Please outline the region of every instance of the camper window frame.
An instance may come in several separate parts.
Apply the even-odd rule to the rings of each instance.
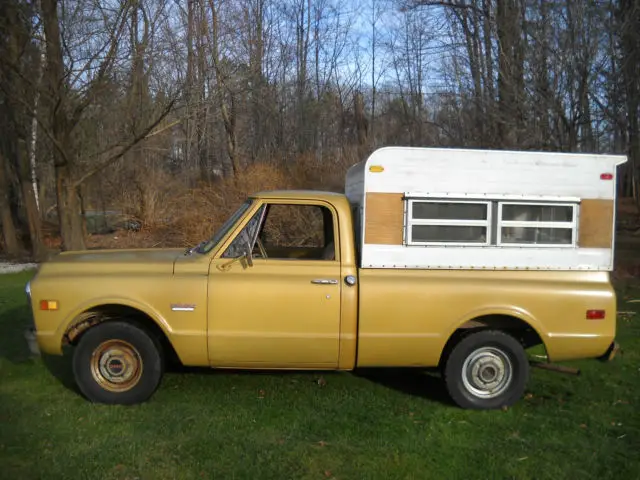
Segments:
[[[496,220],[496,246],[503,247],[548,248],[546,247],[561,248],[575,248],[577,244],[578,228],[578,219],[579,203],[575,202],[540,202],[498,201]],[[555,206],[572,208],[572,220],[568,222],[544,221],[519,221],[503,220],[503,205],[534,206],[553,207]],[[571,229],[571,243],[526,243],[502,242],[502,234],[503,228],[519,228],[517,227],[528,228]]]
[[[407,245],[414,246],[467,246],[480,247],[491,246],[492,239],[493,209],[491,205],[492,201],[478,200],[464,200],[444,198],[439,199],[429,198],[407,198],[405,203],[406,207],[405,214],[405,241]],[[415,219],[412,214],[414,203],[448,203],[463,204],[484,205],[487,210],[487,217],[485,220],[451,219]],[[486,238],[484,242],[434,241],[418,241],[413,239],[413,227],[421,225],[432,226],[456,226],[469,227],[478,226],[486,228]]]

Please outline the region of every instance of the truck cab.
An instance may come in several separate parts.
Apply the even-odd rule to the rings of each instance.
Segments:
[[[243,219],[233,234],[215,246],[205,245],[196,254],[213,255],[209,270],[208,295],[208,312],[209,320],[208,341],[209,361],[212,366],[272,368],[350,369],[355,366],[358,285],[354,238],[350,206],[344,195],[327,193],[291,191],[256,194],[250,201]]]

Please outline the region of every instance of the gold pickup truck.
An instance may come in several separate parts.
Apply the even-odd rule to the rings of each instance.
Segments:
[[[160,384],[166,357],[175,355],[183,365],[221,368],[347,370],[359,367],[439,367],[451,398],[463,408],[490,409],[511,405],[523,395],[531,367],[525,349],[543,344],[550,361],[603,357],[613,352],[616,322],[616,297],[609,280],[607,248],[612,249],[612,229],[604,235],[589,222],[611,222],[613,203],[596,190],[592,199],[577,196],[561,178],[568,195],[514,196],[500,186],[475,196],[469,186],[464,198],[450,189],[433,195],[397,185],[392,175],[403,175],[406,181],[424,181],[398,167],[413,162],[437,158],[436,149],[383,149],[349,170],[345,194],[302,191],[263,192],[249,197],[211,239],[189,249],[109,250],[65,252],[44,263],[27,287],[39,349],[48,354],[61,354],[65,345],[73,346],[73,371],[80,390],[91,401],[114,404],[132,404],[147,400]],[[608,157],[598,167],[609,173],[620,158]],[[494,168],[506,174],[500,155]],[[565,169],[571,158],[560,156]],[[488,168],[485,154],[482,169]]]

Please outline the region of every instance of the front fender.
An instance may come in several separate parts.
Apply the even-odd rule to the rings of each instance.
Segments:
[[[71,329],[81,316],[85,312],[108,305],[112,305],[129,307],[139,311],[153,320],[163,331],[166,336],[172,333],[172,329],[164,317],[155,309],[151,306],[131,298],[123,297],[114,297],[110,296],[91,299],[80,304],[68,313],[60,324],[55,335],[62,341],[63,336]]]
[[[59,321],[48,318],[50,314],[54,316],[56,312],[37,312],[36,327],[35,335],[40,350],[45,353],[53,355],[62,355],[63,340],[66,333],[77,323],[82,320],[82,314],[89,311],[107,305],[125,306],[136,310],[146,315],[155,322],[169,339],[172,331],[165,318],[156,310],[150,306],[126,297],[102,297],[92,299],[79,304],[72,309],[64,312]],[[49,324],[54,324],[55,328],[50,330],[45,327]]]

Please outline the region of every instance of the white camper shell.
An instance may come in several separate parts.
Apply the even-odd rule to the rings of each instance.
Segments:
[[[474,269],[585,270],[611,271],[613,267],[617,166],[626,162],[626,156],[561,153],[394,147],[374,151],[367,160],[350,167],[346,177],[346,194],[353,207],[361,268]]]

